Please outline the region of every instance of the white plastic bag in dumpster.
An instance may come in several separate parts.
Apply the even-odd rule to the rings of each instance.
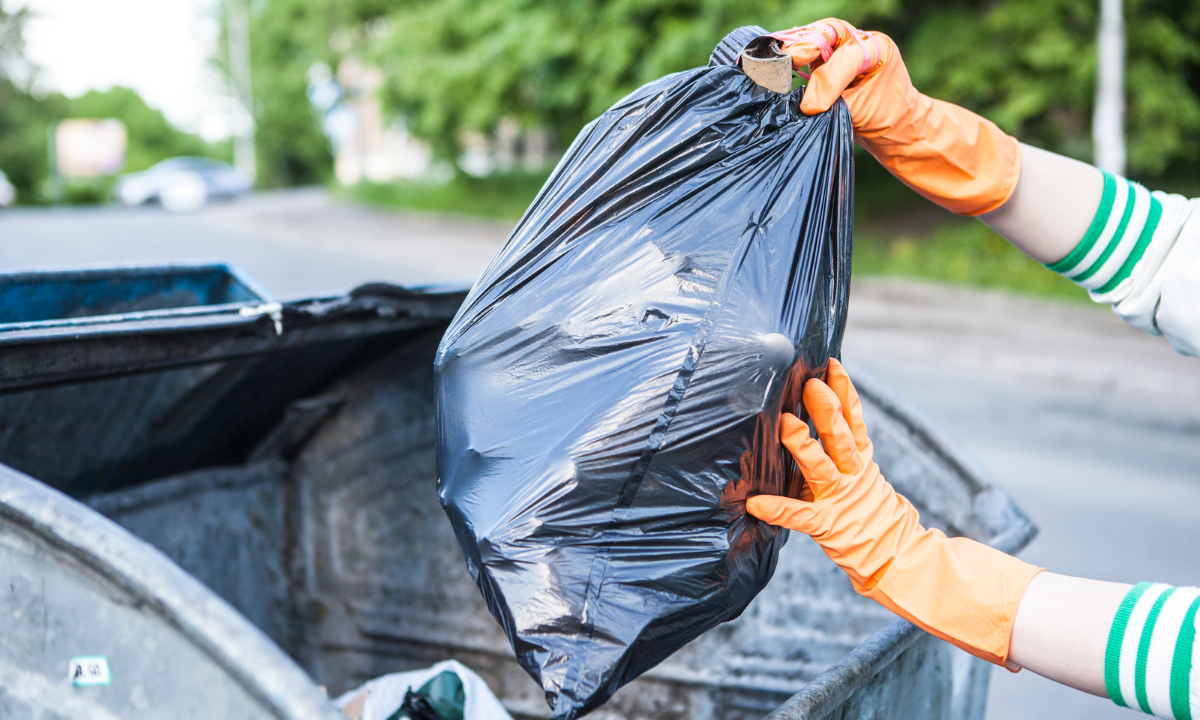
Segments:
[[[422,670],[389,674],[374,679],[338,697],[333,704],[343,710],[364,693],[368,693],[362,708],[360,720],[387,720],[401,707],[409,689],[416,690],[441,673],[447,671],[455,673],[461,680],[465,696],[464,720],[512,720],[511,716],[491,691],[484,680],[470,669],[454,660],[448,660]]]

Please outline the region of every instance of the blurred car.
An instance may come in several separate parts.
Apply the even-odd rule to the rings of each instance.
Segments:
[[[3,171],[0,171],[0,207],[9,207],[15,203],[16,195],[15,189]]]
[[[188,211],[198,209],[213,199],[227,199],[249,193],[252,183],[229,164],[216,159],[200,157],[177,157],[164,160],[144,171],[120,176],[114,186],[111,197],[114,201],[127,206],[157,202],[170,211]]]

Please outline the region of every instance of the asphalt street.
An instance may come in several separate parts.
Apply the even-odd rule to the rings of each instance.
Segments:
[[[1199,586],[1200,508],[1200,360],[1180,358],[1163,341],[1127,327],[1104,308],[1027,300],[1003,294],[868,278],[855,281],[844,354],[891,384],[950,432],[1040,526],[1042,532],[1022,557],[1057,572],[1124,582],[1151,580]],[[190,215],[173,215],[152,209],[19,210],[0,213],[0,266],[9,269],[74,265],[216,259],[237,263],[281,299],[337,294],[370,280],[417,284],[465,281],[479,274],[508,231],[505,224],[384,213],[336,203],[319,189],[257,197]],[[998,670],[993,673],[988,720],[1041,717],[1061,720],[1134,717],[1106,700],[1089,697],[1024,672],[1014,675]]]
[[[469,281],[481,271],[509,230],[502,224],[383,214],[333,202],[322,190],[311,189],[277,194],[265,194],[237,203],[219,204],[194,214],[172,214],[157,208],[74,208],[57,210],[21,209],[0,212],[0,267],[15,269],[71,265],[146,263],[219,259],[239,265],[281,300],[341,294],[364,282],[384,281],[407,285]]]

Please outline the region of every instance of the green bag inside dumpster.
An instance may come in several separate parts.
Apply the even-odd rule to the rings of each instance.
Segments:
[[[454,672],[444,671],[430,680],[415,691],[409,690],[401,707],[386,720],[464,720],[465,694],[461,679]]]

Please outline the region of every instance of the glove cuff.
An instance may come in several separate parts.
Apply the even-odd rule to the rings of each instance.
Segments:
[[[855,122],[855,139],[895,176],[924,197],[956,214],[973,216],[996,210],[1012,196],[1020,174],[1021,157],[1019,143],[989,120],[957,105],[931,98],[916,91],[899,53],[892,53],[878,71],[851,84],[844,94]]]
[[[1033,577],[1044,569],[1024,562],[988,546],[965,538],[948,538],[938,530],[926,530],[921,539],[899,556],[879,583],[869,591],[860,591],[921,628],[975,656],[997,665],[1005,665],[1009,653],[1012,629],[1021,599]]]
[[[1019,142],[1002,131],[989,120],[954,105],[922,97],[937,107],[928,113],[919,137],[895,139],[872,133],[855,133],[858,142],[895,176],[922,196],[956,214],[975,217],[1001,207],[1013,194],[1020,174],[1021,158]]]

